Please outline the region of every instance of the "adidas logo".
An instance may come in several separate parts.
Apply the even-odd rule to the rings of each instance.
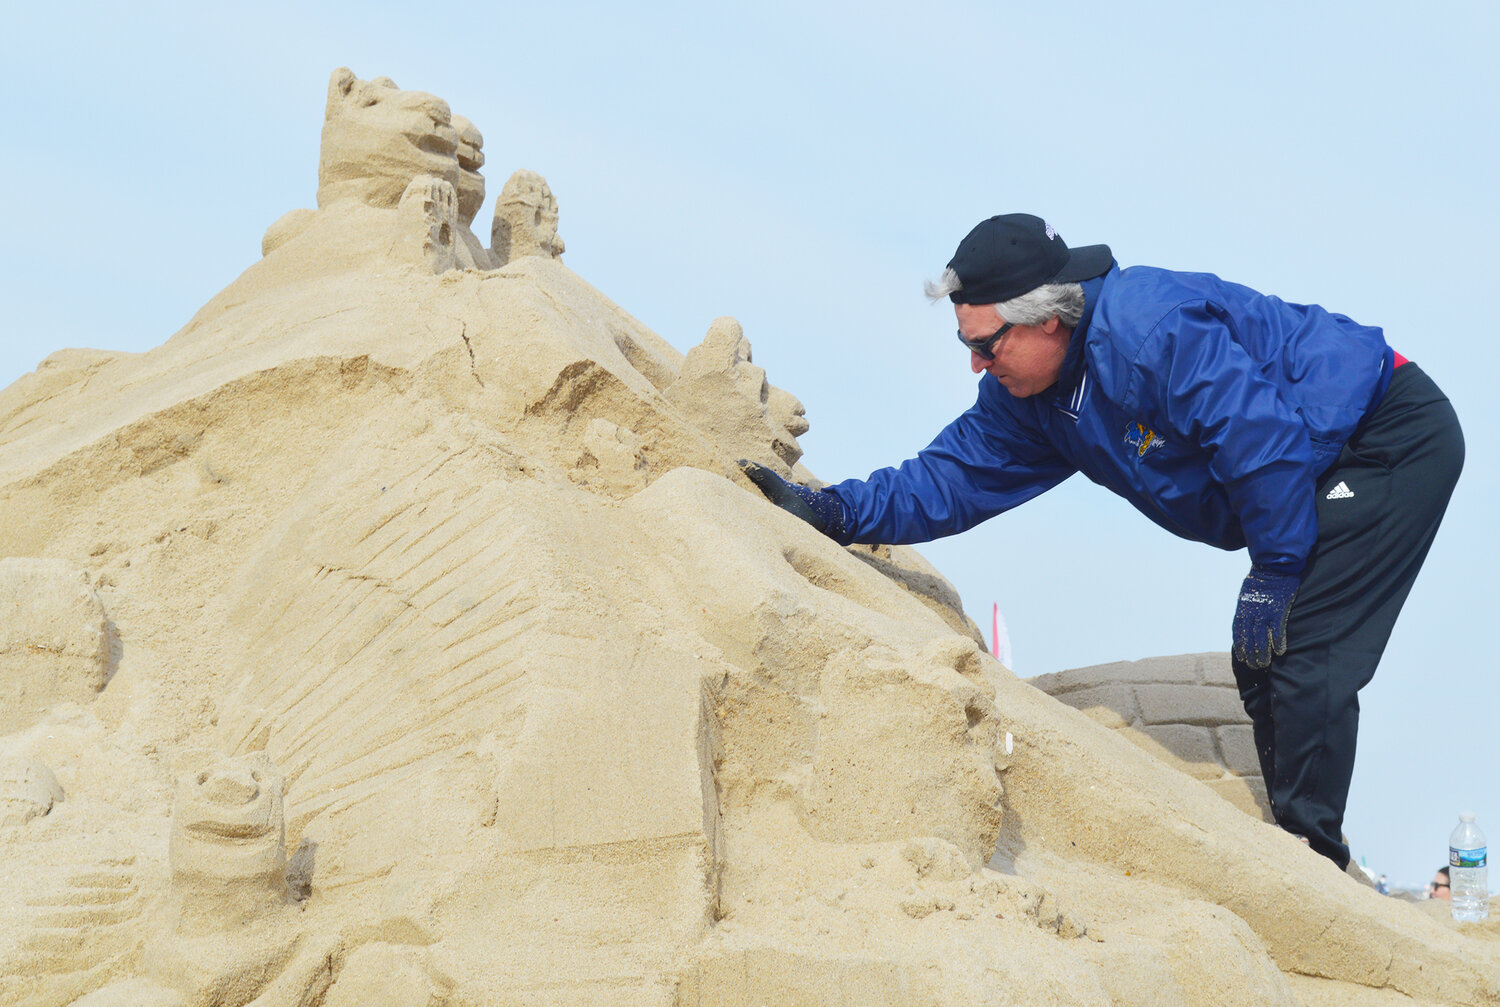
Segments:
[[[1340,481],[1336,486],[1332,488],[1326,496],[1326,499],[1330,500],[1350,498],[1354,497],[1354,492],[1349,488],[1345,482]]]

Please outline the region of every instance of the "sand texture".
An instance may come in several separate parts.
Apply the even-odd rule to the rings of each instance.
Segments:
[[[1200,780],[1231,803],[1259,819],[1273,821],[1253,739],[1251,723],[1240,701],[1228,652],[1182,655],[1064,670],[1027,679],[1029,683],[1112,729],[1168,764]]]
[[[738,322],[721,317],[684,356],[564,265],[557,199],[539,175],[518,171],[496,201],[488,248],[470,227],[484,200],[482,136],[438,98],[337,70],[330,82],[315,209],[293,210],[267,228],[262,257],[152,352],[62,351],[0,396],[0,1005],[108,1007],[434,1005],[1190,1005],[1500,1004],[1500,924],[1463,925],[1375,894],[1169,762],[1012,674],[989,657],[948,583],[910,549],[841,548],[762,499],[733,463],[744,456],[801,479],[802,403],[767,381]]]

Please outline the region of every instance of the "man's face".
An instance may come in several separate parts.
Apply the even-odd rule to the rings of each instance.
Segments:
[[[1057,316],[1038,326],[1017,325],[1011,328],[992,349],[994,360],[987,360],[970,350],[971,368],[974,373],[986,372],[994,376],[1013,396],[1025,398],[1034,395],[1052,386],[1058,379],[1066,354],[1071,331],[1060,326]],[[956,304],[955,311],[960,331],[969,342],[977,342],[997,331],[1004,322],[993,305]]]
[[[1437,873],[1429,884],[1429,893],[1432,898],[1446,900],[1451,899],[1451,891],[1448,877],[1443,876],[1441,873]]]

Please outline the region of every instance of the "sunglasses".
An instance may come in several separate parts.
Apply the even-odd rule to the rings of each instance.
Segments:
[[[957,334],[958,340],[971,351],[987,361],[993,361],[995,357],[995,347],[1007,332],[1013,328],[1013,323],[1006,322],[992,334],[972,341],[966,339],[960,328]]]

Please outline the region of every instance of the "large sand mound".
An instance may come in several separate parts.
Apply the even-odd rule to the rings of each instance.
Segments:
[[[481,135],[439,99],[337,70],[330,85],[316,210],[294,210],[267,230],[264,256],[160,347],[142,355],[66,350],[0,394],[0,697],[0,1003],[20,1005],[989,1004],[1500,1004],[1500,924],[1456,925],[1371,891],[1103,725],[1019,680],[987,655],[948,584],[910,549],[842,549],[763,501],[732,463],[746,456],[800,478],[801,403],[766,381],[737,322],[719,318],[685,357],[565,267],[555,199],[538,175],[518,172],[498,201],[488,249],[469,228],[483,199]]]

